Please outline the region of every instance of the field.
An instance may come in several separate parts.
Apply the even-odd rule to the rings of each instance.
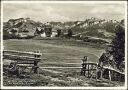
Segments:
[[[31,74],[30,77],[22,79],[14,77],[8,77],[4,76],[4,85],[7,86],[50,86],[116,86],[120,84],[117,82],[110,82],[106,80],[101,80],[89,79],[84,76],[82,76],[80,75],[80,71],[82,60],[81,60],[84,56],[88,56],[88,61],[91,62],[95,62],[97,63],[100,56],[104,50],[104,49],[101,45],[95,44],[72,40],[60,40],[62,39],[55,40],[46,39],[48,40],[18,40],[14,39],[16,40],[5,40],[4,43],[4,49],[9,50],[28,51],[35,51],[40,50],[40,51],[42,54],[42,59],[40,63],[39,64],[39,74]]]

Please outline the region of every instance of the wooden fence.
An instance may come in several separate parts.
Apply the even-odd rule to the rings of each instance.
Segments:
[[[82,62],[83,60],[81,71],[81,75],[87,76],[89,78],[94,78],[99,79],[99,78],[103,79],[101,78],[108,79],[111,81],[120,81],[124,82],[125,80],[125,73],[124,72],[120,72],[120,71],[109,66],[110,67],[107,66],[99,67],[97,63],[89,62],[87,62],[87,58],[82,59]]]
[[[111,81],[120,81],[124,82],[125,80],[125,73],[113,68],[109,66],[110,67],[106,66],[103,66],[101,70],[101,77],[99,78],[105,78],[110,80]]]
[[[56,68],[77,68],[81,69],[81,75],[87,76],[89,78],[102,78],[109,79],[111,81],[124,81],[125,79],[125,73],[121,72],[118,70],[108,67],[102,66],[104,67],[100,67],[99,68],[98,63],[90,62],[87,61],[87,56],[86,56],[82,59],[83,63],[81,65],[83,66],[81,67],[53,67]],[[10,60],[15,62],[16,63],[12,66],[17,67],[17,65],[18,65],[22,66],[21,65],[25,66],[27,63],[27,65],[31,65],[32,69],[35,72],[33,73],[38,73],[38,63],[41,59],[41,55],[42,55],[39,51],[31,52],[13,51],[15,50],[4,50],[3,53],[3,60]],[[43,68],[54,68],[52,67],[40,67]],[[72,58],[68,58],[69,60]],[[79,59],[80,61],[80,58]]]
[[[87,76],[88,78],[96,76],[94,77],[96,77],[97,64],[92,62],[86,62],[88,63],[83,63],[82,66],[81,71],[81,75]]]

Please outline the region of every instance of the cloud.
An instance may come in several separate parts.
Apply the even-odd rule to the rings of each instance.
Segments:
[[[48,17],[51,21],[69,21],[70,20],[69,17],[67,17],[63,15],[60,15],[57,11],[56,13],[56,9],[55,11],[52,7],[47,7],[46,9],[46,13]]]
[[[6,21],[13,18],[29,17],[33,19],[33,20],[45,22],[50,21],[63,21],[78,20],[82,20],[86,18],[92,17],[96,17],[112,19],[120,19],[124,18],[124,12],[125,14],[124,8],[124,4],[112,4],[114,3],[106,4],[101,4],[95,3],[97,4],[81,3],[48,3],[15,3],[5,3],[3,8],[4,12],[3,10],[4,21]]]
[[[116,15],[120,14],[124,14],[124,8],[122,7],[108,6],[106,7],[101,7],[93,8],[90,12],[90,13],[94,14],[98,13],[97,14],[99,13],[100,14],[107,14],[105,13],[110,14],[118,14]]]

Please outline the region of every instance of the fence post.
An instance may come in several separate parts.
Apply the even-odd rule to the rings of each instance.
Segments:
[[[85,76],[86,69],[87,67],[87,62],[86,64],[87,60],[87,56],[84,56],[83,60],[82,58],[82,64],[81,75],[84,75]]]
[[[87,65],[88,67],[88,79],[89,77],[89,64]]]
[[[38,74],[36,73],[38,73],[37,69],[38,67],[37,65],[37,61],[34,61],[34,73]]]
[[[109,79],[111,82],[111,71],[109,69]]]
[[[101,68],[101,75],[100,77],[102,80],[103,76],[103,70]]]
[[[38,60],[40,56],[36,54],[35,54],[35,58],[34,65],[34,73],[36,73],[37,75],[38,71]],[[39,51],[34,51],[36,52],[34,53],[39,53]]]

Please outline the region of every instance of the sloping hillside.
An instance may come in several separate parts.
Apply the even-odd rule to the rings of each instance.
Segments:
[[[21,33],[27,32],[28,35],[33,36],[34,36],[34,32],[36,31],[36,28],[42,26],[43,24],[39,22],[36,22],[32,20],[29,18],[21,18],[17,19],[10,19],[8,22],[4,22],[3,30],[3,34],[7,37],[9,35],[11,35],[9,34],[13,31],[11,30],[16,30],[16,32]],[[16,36],[16,33],[15,34]]]
[[[118,21],[114,20],[105,20],[93,18],[89,19],[85,19],[84,21],[80,21],[64,22],[65,23],[57,22],[51,22],[51,25],[55,27],[56,26],[57,26],[62,29],[66,32],[66,30],[71,29],[73,32],[73,34],[81,34],[83,36],[91,36],[101,38],[112,39],[115,34],[115,27],[118,23]]]
[[[90,24],[89,20],[88,22],[86,21],[81,22],[73,27],[72,26],[72,30],[76,33],[80,33],[85,36],[91,36],[101,38],[112,38],[114,36],[115,32],[115,27],[117,23],[118,22],[110,21],[105,21],[101,22],[94,20],[93,23]]]

